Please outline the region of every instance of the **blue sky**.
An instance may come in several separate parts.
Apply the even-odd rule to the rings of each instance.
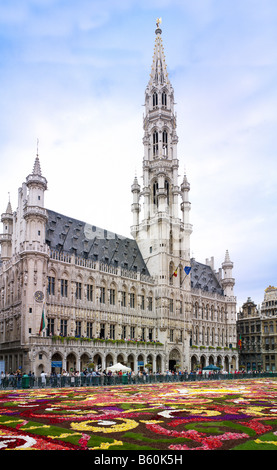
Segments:
[[[192,254],[200,263],[214,255],[216,268],[220,267],[227,248],[234,263],[235,290],[239,308],[249,295],[258,304],[263,300],[264,290],[269,284],[277,285],[277,252],[276,248],[277,218],[276,206],[277,194],[276,132],[277,122],[277,1],[272,0],[0,0],[0,191],[1,213],[6,209],[9,191],[13,210],[17,209],[17,190],[33,167],[38,140],[42,171],[48,182],[45,207],[129,237],[132,221],[130,188],[135,174],[142,176],[143,136],[142,124],[144,93],[149,77],[154,47],[156,17],[162,17],[162,35],[170,80],[175,90],[180,180],[185,168],[190,185],[191,219],[194,230],[191,239]]]

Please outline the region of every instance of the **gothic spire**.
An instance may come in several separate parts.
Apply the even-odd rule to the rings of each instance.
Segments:
[[[35,161],[33,169],[33,175],[37,175],[41,176],[41,170],[40,163],[38,155],[37,154]]]
[[[36,175],[42,176],[40,164],[39,158],[38,147],[39,140],[37,138],[37,152],[35,161],[33,169],[33,173],[31,174]]]
[[[9,194],[9,199],[6,211],[6,214],[12,214],[12,208],[10,200],[10,192]]]
[[[170,83],[169,82],[167,70],[165,59],[164,49],[161,35],[162,31],[159,26],[161,22],[161,18],[158,18],[156,23],[157,27],[155,31],[156,35],[153,59],[149,83],[150,88],[157,86],[163,86]]]
[[[45,177],[42,174],[39,157],[38,152],[38,143],[39,141],[37,139],[37,152],[34,164],[32,173],[27,176],[26,181],[27,185],[29,185],[33,183],[38,183],[44,187],[44,189],[47,189],[47,181]]]

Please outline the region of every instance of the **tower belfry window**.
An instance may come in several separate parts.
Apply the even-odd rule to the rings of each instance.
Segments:
[[[153,201],[154,205],[156,205],[157,207],[158,203],[157,193],[158,189],[158,183],[156,180],[153,185]]]
[[[166,179],[165,182],[165,186],[167,198],[167,203],[169,206],[169,183]]]
[[[158,105],[158,95],[155,91],[153,94],[153,108],[156,108]]]
[[[154,131],[153,136],[153,156],[157,156],[158,154],[158,132],[156,131]]]
[[[162,106],[166,107],[167,105],[167,95],[165,91],[162,93]]]
[[[163,156],[167,156],[168,154],[168,136],[167,131],[166,132],[164,129],[162,138],[163,144],[162,146],[163,150]]]

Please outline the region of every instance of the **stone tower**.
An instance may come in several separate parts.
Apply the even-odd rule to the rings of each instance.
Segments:
[[[162,32],[159,19],[157,23],[153,60],[150,78],[145,91],[145,114],[143,118],[144,135],[143,140],[144,149],[143,166],[143,184],[141,188],[136,176],[132,186],[133,200],[132,208],[133,216],[133,225],[130,230],[137,243],[150,273],[155,279],[157,286],[156,293],[158,317],[162,333],[162,341],[166,342],[172,322],[170,318],[172,302],[177,306],[179,325],[174,325],[174,329],[180,329],[179,339],[182,343],[184,348],[182,355],[188,358],[188,340],[190,328],[189,324],[191,303],[190,294],[190,236],[193,228],[189,222],[190,203],[189,198],[190,185],[185,174],[181,186],[178,181],[179,161],[177,155],[176,115],[174,109],[174,91],[168,76],[162,39]]]
[[[45,242],[46,223],[48,218],[47,211],[44,207],[44,194],[47,188],[47,180],[42,174],[38,155],[37,154],[32,173],[28,175],[19,192],[19,203],[18,212],[22,214],[23,240],[18,236],[16,243],[20,242],[18,246],[23,265],[23,276],[22,309],[26,312],[22,319],[22,343],[27,342],[30,335],[38,334],[40,330],[40,326],[42,315],[43,305],[46,298],[47,274],[47,264],[49,257],[48,248]]]
[[[152,68],[149,81],[145,93],[145,113],[143,122],[144,132],[143,143],[144,147],[143,170],[143,187],[141,188],[136,177],[132,186],[133,200],[132,210],[133,218],[132,234],[136,240],[150,272],[160,284],[168,283],[179,268],[190,265],[190,236],[193,228],[189,222],[189,213],[190,209],[189,194],[190,186],[185,175],[182,184],[179,185],[178,176],[179,161],[177,155],[177,147],[178,139],[176,131],[176,116],[174,110],[174,91],[168,76],[162,40],[162,33],[158,21],[157,26]],[[179,272],[180,276],[183,277],[183,272]]]
[[[9,200],[7,207],[6,212],[1,215],[1,221],[3,224],[3,232],[0,236],[1,252],[1,258],[3,262],[7,261],[11,258],[12,254],[12,244],[13,222],[13,216],[12,209],[10,201]]]

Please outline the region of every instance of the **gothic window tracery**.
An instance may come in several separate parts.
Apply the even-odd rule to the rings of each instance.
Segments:
[[[165,180],[165,187],[167,198],[167,203],[169,206],[169,186],[170,188],[169,181],[167,180]]]
[[[158,199],[157,195],[158,189],[158,183],[156,180],[153,184],[153,204],[157,206],[158,204]]]
[[[156,108],[158,105],[158,96],[157,92],[154,92],[153,95],[153,108]]]
[[[162,105],[163,107],[167,107],[167,94],[164,90],[162,93]]]
[[[153,155],[154,157],[158,155],[158,133],[159,132],[155,131],[153,133]]]
[[[164,130],[162,136],[162,140],[163,156],[167,156],[168,154],[168,134],[166,130]]]

